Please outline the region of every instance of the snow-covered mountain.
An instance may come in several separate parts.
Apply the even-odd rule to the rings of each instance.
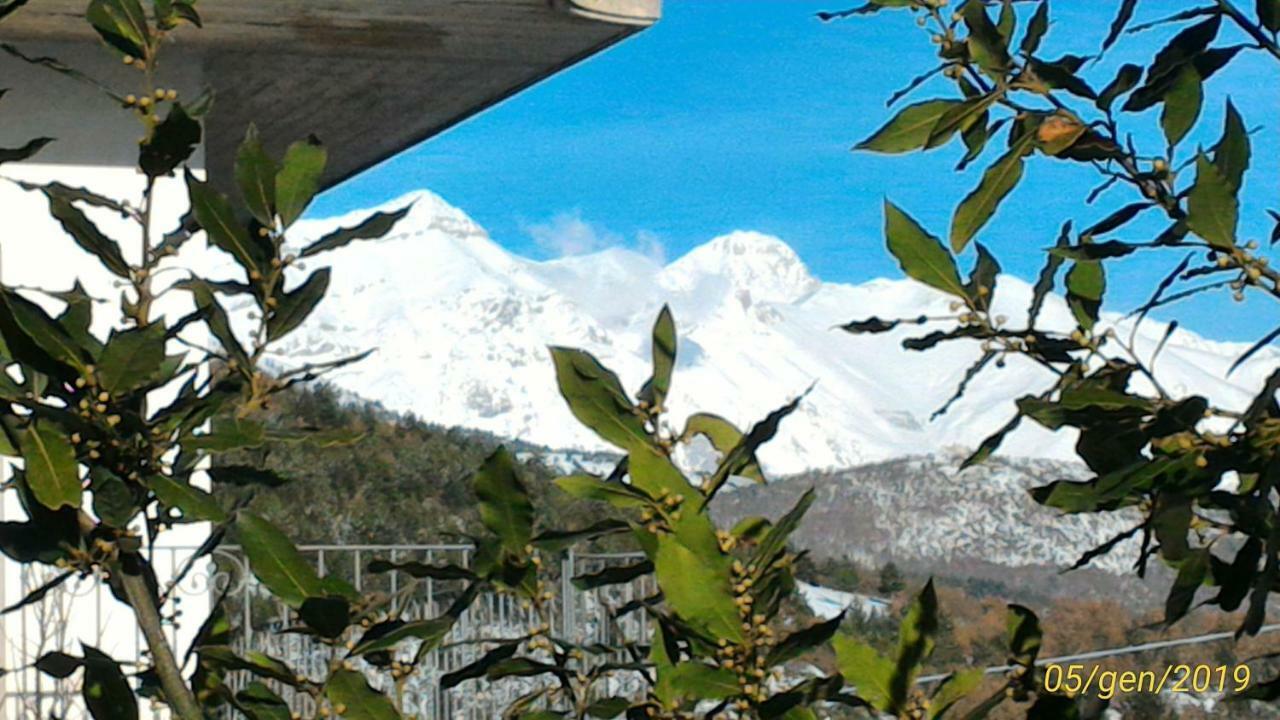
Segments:
[[[377,347],[375,355],[331,377],[337,386],[441,424],[471,427],[555,448],[604,449],[604,445],[573,419],[557,392],[547,345],[577,346],[596,354],[634,392],[649,374],[650,327],[663,302],[671,305],[680,335],[678,364],[669,403],[674,424],[693,411],[717,412],[746,427],[817,382],[813,392],[760,455],[768,471],[778,474],[849,467],[888,459],[972,447],[1013,414],[1013,398],[1045,387],[1045,371],[1020,362],[986,372],[948,413],[930,422],[930,415],[946,401],[980,350],[973,344],[949,344],[925,353],[904,351],[899,342],[918,326],[879,335],[851,336],[833,327],[855,318],[947,314],[948,298],[907,280],[876,280],[857,285],[824,282],[812,275],[794,251],[777,237],[738,231],[712,240],[663,267],[639,253],[618,249],[549,261],[526,260],[503,249],[463,212],[430,192],[417,192],[380,208],[414,207],[393,233],[378,241],[357,243],[319,258],[335,267],[329,296],[278,358],[287,364],[328,360]],[[1212,342],[1181,330],[1174,332],[1157,365],[1158,379],[1173,393],[1196,391],[1228,406],[1245,406],[1278,358],[1270,349],[1227,378],[1226,369],[1244,346]],[[1069,459],[1073,439],[1025,425],[1005,442],[1005,454]],[[1002,275],[995,308],[1013,319],[1025,312],[1031,293],[1028,283]],[[364,218],[365,212],[300,224],[299,236],[313,237]],[[1149,357],[1166,328],[1148,321],[1138,333],[1138,352]],[[1065,328],[1072,322],[1065,304],[1051,297],[1042,317]]]

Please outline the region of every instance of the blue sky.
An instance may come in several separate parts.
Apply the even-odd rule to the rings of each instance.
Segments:
[[[981,161],[962,174],[950,172],[961,152],[956,144],[923,155],[883,156],[850,152],[850,147],[880,126],[892,113],[883,104],[890,94],[933,63],[932,46],[907,12],[889,12],[825,25],[814,18],[815,11],[845,8],[841,1],[815,3],[802,0],[668,0],[659,25],[358,176],[322,196],[311,213],[318,216],[374,205],[419,188],[431,189],[467,212],[504,246],[533,258],[620,244],[673,258],[715,236],[738,228],[767,232],[785,239],[823,280],[849,282],[900,276],[881,239],[881,202],[887,195],[938,235],[945,235],[952,209],[977,181],[985,164]],[[1080,203],[1098,177],[1086,167],[1038,158],[1006,207],[979,237],[1014,275],[1033,277],[1064,219],[1086,225],[1136,198],[1118,189],[1089,209]],[[1269,230],[1262,210],[1280,200],[1280,137],[1275,126],[1280,65],[1258,53],[1246,53],[1226,72],[1208,81],[1202,124],[1182,146],[1178,159],[1217,140],[1225,96],[1230,95],[1255,131],[1241,227],[1244,236],[1264,240]],[[1280,322],[1275,306],[1260,298],[1239,306],[1222,296],[1185,305],[1175,313],[1185,326],[1215,338],[1251,340]],[[1058,0],[1041,55],[1092,54],[1100,46],[1116,2]],[[1109,309],[1127,310],[1140,303],[1180,256],[1165,252],[1126,259],[1112,285]],[[1119,47],[1085,73],[1096,89],[1106,84],[1125,60],[1146,64],[1176,27],[1123,38]],[[1131,224],[1118,239],[1148,240],[1163,226],[1155,221]],[[1184,3],[1140,3],[1137,22],[1183,7]],[[943,84],[928,84],[902,104],[954,92]],[[1158,111],[1148,111],[1129,127],[1139,131],[1155,130]]]

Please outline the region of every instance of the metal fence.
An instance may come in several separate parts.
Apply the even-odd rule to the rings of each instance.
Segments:
[[[495,718],[513,700],[537,688],[543,680],[528,678],[492,684],[473,679],[447,691],[440,688],[441,677],[476,660],[491,647],[490,640],[523,636],[532,625],[550,624],[552,635],[582,645],[644,642],[651,632],[646,612],[632,612],[614,620],[614,611],[657,592],[650,576],[617,586],[580,591],[570,581],[576,576],[598,572],[606,567],[633,563],[642,556],[627,554],[580,554],[569,550],[546,575],[557,583],[553,598],[541,616],[513,595],[490,593],[480,596],[460,618],[447,638],[396,691],[405,712],[424,720]],[[69,720],[86,717],[80,706],[79,673],[59,681],[24,665],[48,651],[61,650],[78,656],[82,643],[103,649],[132,671],[146,666],[145,648],[128,609],[116,602],[101,578],[74,580],[0,620],[5,667],[14,669],[0,679],[0,720],[59,717]],[[319,679],[344,649],[334,649],[303,634],[284,632],[293,622],[289,609],[271,597],[252,575],[238,547],[222,547],[175,585],[167,612],[174,620],[169,630],[179,653],[183,652],[216,598],[222,598],[236,628],[231,645],[241,653],[257,651],[285,662],[299,674]],[[339,576],[365,593],[385,594],[391,601],[388,610],[405,622],[441,616],[463,589],[464,581],[423,579],[408,586],[399,573],[371,574],[366,570],[371,559],[470,566],[474,548],[464,545],[325,545],[299,548],[323,574]],[[5,561],[0,565],[5,605],[25,596],[47,579],[40,569]],[[193,555],[194,548],[158,549],[152,560],[164,588]],[[310,716],[316,709],[310,696],[273,685],[299,714]],[[642,691],[639,678],[622,675],[607,689],[612,694],[628,695]],[[375,687],[387,682],[386,675],[363,666]],[[399,659],[407,661],[417,648],[406,646]],[[248,676],[231,678],[233,688],[249,682]]]

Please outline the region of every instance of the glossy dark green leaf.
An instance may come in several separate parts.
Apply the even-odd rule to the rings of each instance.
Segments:
[[[644,419],[628,398],[617,376],[588,353],[571,348],[551,347],[550,351],[554,362],[559,389],[574,416],[604,440],[624,450],[651,446],[652,440],[645,428]]]
[[[181,104],[175,103],[163,121],[157,125],[149,140],[141,145],[139,157],[139,166],[149,177],[158,177],[167,176],[191,157],[202,138],[202,128],[199,122],[190,116]]]
[[[1017,23],[1016,11],[1014,7],[1013,0],[1002,0],[1000,8],[1000,12],[996,24],[997,30],[1006,47],[1012,43],[1013,35],[1016,29]]]
[[[140,509],[132,491],[121,478],[101,467],[93,467],[90,472],[93,509],[98,518],[109,526],[117,528],[126,528]]]
[[[289,705],[278,695],[264,684],[258,681],[254,681],[235,695],[236,706],[246,714],[249,720],[290,720],[293,716]]]
[[[609,720],[617,717],[626,711],[630,706],[630,701],[624,697],[610,697],[594,701],[587,709],[587,715],[598,720]]]
[[[80,508],[82,492],[81,482],[74,449],[67,437],[59,427],[36,419],[21,436],[21,447],[27,482],[36,500],[45,507],[54,510],[64,507]]]
[[[164,506],[178,509],[182,512],[184,519],[191,521],[209,521],[217,523],[224,523],[230,518],[213,495],[184,481],[158,474],[147,477],[147,484]]]
[[[1043,635],[1038,618],[1034,612],[1023,606],[1015,604],[1009,604],[1007,613],[1006,628],[1007,645],[1014,662],[1029,667],[1034,663],[1041,649]]]
[[[988,15],[984,3],[979,0],[968,0],[960,10],[964,22],[969,31],[968,43],[970,55],[984,71],[993,77],[1003,77],[1004,72],[1009,68],[1010,59],[1006,42]]]
[[[1097,260],[1127,256],[1137,249],[1135,245],[1118,241],[1107,241],[1100,243],[1090,243],[1052,249],[1049,254],[1063,259],[1080,260]]]
[[[239,486],[279,487],[289,483],[290,479],[273,470],[256,468],[244,465],[220,465],[209,468],[208,474],[214,485],[221,484]]]
[[[197,307],[201,312],[210,331],[219,342],[227,358],[236,361],[243,368],[248,368],[251,364],[248,354],[235,335],[226,312],[215,296],[212,287],[205,283],[201,282],[189,285]]]
[[[383,560],[373,560],[368,567],[369,572],[377,574],[389,572],[402,572],[419,579],[428,578],[440,580],[449,580],[460,579],[473,580],[476,576],[472,570],[457,565],[441,564],[429,564],[418,562],[394,562]]]
[[[929,100],[905,107],[893,118],[871,136],[856,145],[855,149],[891,154],[902,153],[925,148],[939,120],[949,111],[963,105],[959,100]]]
[[[1179,565],[1177,575],[1166,599],[1164,618],[1165,625],[1171,625],[1184,616],[1189,611],[1194,600],[1208,573],[1210,562],[1210,552],[1208,547],[1189,554]]]
[[[384,632],[373,632],[379,628],[375,626],[366,633],[351,651],[353,655],[363,655],[393,648],[401,642],[408,639],[416,639],[422,641],[417,651],[422,654],[424,646],[430,649],[438,646],[448,634],[456,621],[455,617],[447,616],[411,622],[396,621],[394,628]]]
[[[36,661],[35,666],[37,670],[57,679],[67,679],[79,669],[83,663],[81,659],[62,652],[55,651],[45,653]]]
[[[148,23],[147,15],[139,0],[91,0],[86,13],[86,18],[106,43],[124,55],[139,59],[146,56],[146,48],[150,45],[152,36]]]
[[[1187,63],[1192,61],[1204,51],[1217,35],[1221,25],[1221,15],[1213,15],[1208,19],[1177,34],[1155,57],[1147,72],[1147,84],[1151,85],[1163,78],[1170,78]],[[1202,73],[1202,79],[1206,79]]]
[[[1038,77],[1051,88],[1064,90],[1076,96],[1095,101],[1097,95],[1087,82],[1076,74],[1086,59],[1077,56],[1069,55],[1054,61],[1042,61],[1035,58],[1029,58],[1028,64]]]
[[[609,566],[593,573],[589,573],[576,576],[572,579],[574,586],[581,590],[587,590],[610,585],[624,584],[654,572],[654,564],[646,559],[632,564]]]
[[[978,186],[963,199],[954,214],[950,234],[950,246],[956,252],[962,251],[984,225],[989,221],[1003,201],[1022,178],[1025,154],[1029,151],[1032,135],[1028,135],[986,170]]]
[[[965,287],[966,293],[975,306],[983,309],[989,308],[994,299],[997,286],[998,275],[1001,271],[1001,267],[996,259],[983,244],[977,242],[976,247],[978,256]]]
[[[22,162],[36,155],[36,154],[55,139],[52,138],[42,137],[29,141],[20,147],[14,148],[0,148],[0,164],[11,162]]]
[[[911,278],[949,294],[959,297],[966,295],[953,257],[937,238],[929,234],[912,218],[897,206],[886,200],[884,206],[886,243],[890,252],[897,260],[903,271]]]
[[[504,550],[515,556],[524,556],[526,547],[532,539],[534,511],[526,489],[517,472],[513,458],[505,447],[499,446],[486,460],[472,478],[472,486],[479,501],[479,511],[482,522],[489,531],[500,539]]]
[[[275,180],[275,193],[277,212],[284,228],[291,226],[303,213],[319,189],[320,182],[327,160],[327,152],[317,139],[313,137],[305,141],[300,141],[291,145],[286,152]]]
[[[1194,125],[1199,116],[1203,100],[1202,81],[1194,66],[1189,64],[1183,66],[1177,73],[1164,97],[1164,105],[1160,120],[1169,147],[1176,146]]]
[[[1232,102],[1228,99],[1226,109],[1223,133],[1219,141],[1213,148],[1213,163],[1232,189],[1238,192],[1242,184],[1244,175],[1249,166],[1251,151],[1249,135],[1242,117]]]
[[[357,240],[381,238],[393,229],[411,210],[411,205],[396,211],[376,213],[355,226],[336,230],[308,245],[298,255],[304,258],[323,252],[339,248]]]
[[[930,579],[908,608],[906,614],[900,624],[897,651],[894,661],[894,671],[889,684],[895,707],[901,707],[906,701],[922,666],[932,654],[935,646],[935,638],[939,628],[938,603],[932,579]]]
[[[104,653],[90,646],[82,645],[84,674],[82,694],[85,704],[94,720],[137,720],[139,716],[136,697],[118,663]]]
[[[275,219],[275,179],[279,169],[276,163],[266,152],[262,145],[256,126],[251,123],[237,152],[235,166],[235,176],[241,195],[254,218],[265,227],[273,227]]]
[[[775,436],[783,419],[796,411],[808,392],[806,392],[785,405],[771,412],[762,420],[754,425],[723,457],[715,470],[704,482],[709,488],[703,503],[709,502],[730,477],[739,476],[744,472],[755,472],[760,468],[755,454],[761,447]]]
[[[1134,64],[1125,64],[1118,70],[1115,78],[1099,93],[1096,104],[1102,111],[1109,111],[1114,101],[1136,87],[1142,76],[1142,68]]]
[[[118,244],[106,235],[81,211],[63,194],[50,191],[46,191],[51,214],[81,248],[97,257],[108,270],[117,276],[128,279],[130,275],[130,266],[124,258]]]
[[[271,257],[271,250],[262,238],[252,237],[246,225],[240,222],[227,199],[206,183],[200,181],[188,172],[186,177],[190,200],[195,219],[208,235],[210,243],[232,255],[247,273],[257,273],[265,276]]]
[[[817,623],[788,635],[772,648],[767,655],[767,665],[771,667],[785,663],[800,657],[813,650],[826,646],[839,629],[844,620],[843,612],[828,620]]]
[[[1026,56],[1034,55],[1038,50],[1044,36],[1047,32],[1049,25],[1049,1],[1045,0],[1039,3],[1028,25],[1020,47],[1022,54]]]
[[[1221,171],[1202,153],[1196,157],[1196,180],[1187,197],[1187,224],[1190,230],[1216,248],[1229,249],[1235,247],[1239,208],[1235,189]]]
[[[401,716],[389,699],[372,687],[362,674],[347,670],[340,670],[331,675],[325,687],[325,696],[333,706],[341,705],[346,707],[342,716],[347,720],[400,720]]]
[[[102,389],[114,394],[130,390],[143,384],[158,372],[165,360],[165,329],[161,323],[153,323],[143,328],[135,328],[117,332],[113,331],[98,361],[98,376]]]
[[[303,622],[322,636],[329,638],[338,638],[350,626],[351,615],[350,603],[346,598],[325,596],[307,598],[299,609],[299,615]]]
[[[331,272],[328,267],[314,271],[303,284],[294,290],[278,296],[278,305],[268,319],[268,340],[273,341],[287,335],[301,325],[319,304],[327,291],[330,282]]]
[[[1067,302],[1078,324],[1086,330],[1090,330],[1097,321],[1099,316],[1102,300],[1106,287],[1104,270],[1100,261],[1075,261],[1066,276]]]
[[[325,595],[323,583],[311,565],[304,559],[290,540],[282,532],[269,522],[251,513],[241,512],[236,521],[236,533],[254,574],[277,598],[294,608],[299,608],[308,597],[317,597]]]
[[[1280,0],[1255,0],[1256,13],[1261,25],[1273,34],[1280,32]]]
[[[652,333],[652,355],[653,371],[650,378],[641,389],[637,396],[640,401],[647,403],[652,407],[662,407],[669,391],[677,353],[677,339],[674,321],[669,307],[664,305],[655,323]]]
[[[946,109],[933,125],[925,142],[925,148],[933,148],[942,146],[957,132],[965,132],[974,124],[982,120],[990,108],[998,99],[998,93],[989,94],[969,98]]]
[[[1112,22],[1107,35],[1103,43],[1102,48],[1104,52],[1113,45],[1122,33],[1132,18],[1137,5],[1137,0],[1121,0],[1116,16]]]

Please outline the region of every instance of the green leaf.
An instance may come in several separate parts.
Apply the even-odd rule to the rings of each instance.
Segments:
[[[45,374],[67,380],[72,380],[69,376],[77,371],[82,377],[87,371],[88,352],[56,321],[39,306],[7,288],[0,288],[0,304],[4,305],[5,312],[0,312],[0,330],[9,354],[16,360],[31,365],[37,370]]]
[[[191,157],[202,138],[202,128],[199,122],[192,118],[181,104],[175,103],[163,122],[157,125],[149,140],[141,145],[139,159],[139,166],[146,175],[155,178],[169,175],[180,165]]]
[[[881,655],[872,647],[857,641],[846,635],[837,635],[832,641],[836,653],[838,669],[845,682],[853,686],[855,694],[877,710],[896,713],[891,686],[894,669],[894,663]]]
[[[411,205],[396,211],[387,213],[376,213],[354,227],[336,230],[308,245],[298,255],[303,258],[342,247],[356,240],[381,238],[391,231],[398,222],[408,215],[413,206]]]
[[[181,510],[185,519],[190,520],[210,521],[216,523],[224,523],[229,519],[225,510],[220,506],[215,497],[206,491],[170,477],[158,474],[147,477],[147,484],[165,506]]]
[[[555,367],[559,389],[574,416],[604,440],[624,450],[652,447],[652,442],[642,417],[632,404],[616,375],[602,365],[591,354],[575,349],[550,347]]]
[[[209,433],[188,438],[183,444],[185,450],[203,450],[211,452],[225,452],[239,449],[259,447],[263,445],[266,439],[265,430],[261,424],[250,420],[218,418],[213,424]]]
[[[1106,287],[1104,270],[1100,261],[1075,261],[1066,276],[1067,302],[1079,325],[1086,330],[1091,330],[1098,319],[1102,300]]]
[[[192,210],[196,220],[207,233],[210,242],[220,249],[232,255],[246,272],[266,275],[272,252],[258,239],[251,237],[247,227],[238,221],[228,200],[206,183],[200,181],[188,172],[186,177]]]
[[[317,139],[313,137],[307,140],[294,143],[289,147],[283,159],[282,166],[275,179],[275,191],[277,210],[284,228],[291,226],[303,213],[319,189],[320,182],[327,160],[327,153]]]
[[[608,566],[596,572],[576,576],[572,578],[573,585],[580,590],[589,590],[610,585],[625,584],[653,572],[655,568],[652,562],[647,559],[627,565],[620,565]]]
[[[402,641],[411,638],[421,640],[423,644],[418,649],[419,654],[429,651],[440,644],[448,634],[456,621],[455,617],[447,616],[405,623],[397,621],[393,629],[374,632],[379,626],[374,626],[351,651],[353,655],[363,655],[393,648]]]
[[[857,144],[854,149],[893,154],[908,152],[926,147],[939,120],[950,110],[962,105],[961,101],[949,100],[929,100],[905,107],[893,118],[870,137]]]
[[[680,437],[681,442],[687,442],[698,436],[703,436],[709,441],[715,450],[725,457],[742,442],[743,434],[733,424],[723,417],[709,413],[696,413],[687,417],[685,427]],[[765,479],[757,458],[753,454],[747,464],[737,471],[737,475],[762,483]]]
[[[968,0],[960,10],[965,24],[969,31],[968,44],[971,56],[984,71],[992,77],[1001,78],[1010,66],[1010,58],[1005,40],[990,19],[981,0]]]
[[[65,507],[78,508],[81,504],[82,487],[74,449],[60,428],[35,420],[22,435],[20,441],[28,485],[36,499],[42,505],[53,510]]]
[[[1164,621],[1165,626],[1171,625],[1184,616],[1190,609],[1196,594],[1204,582],[1209,570],[1211,554],[1209,548],[1203,548],[1191,554],[1180,563],[1177,575],[1166,599]]]
[[[1233,103],[1228,99],[1226,109],[1223,133],[1219,141],[1213,148],[1213,163],[1233,190],[1238,192],[1242,184],[1244,175],[1249,166],[1251,150],[1249,136],[1243,120]]]
[[[908,609],[899,627],[898,647],[890,686],[895,705],[900,707],[906,702],[920,669],[932,654],[935,644],[935,637],[939,627],[937,598],[932,579],[930,579]]]
[[[1010,603],[1006,620],[1007,642],[1013,660],[1019,664],[1029,667],[1034,663],[1041,649],[1043,635],[1038,618],[1034,612],[1023,606]]]
[[[333,706],[344,705],[346,709],[342,715],[345,720],[400,720],[401,716],[395,709],[389,699],[371,687],[362,674],[347,670],[339,670],[330,677],[325,687],[325,696]]]
[[[256,125],[250,124],[245,137],[238,149],[235,164],[235,177],[243,198],[252,215],[265,227],[273,227],[275,219],[275,179],[279,170],[276,163],[266,152],[261,143]]]
[[[345,597],[327,597],[312,597],[305,600],[299,609],[299,615],[305,624],[323,636],[331,639],[341,636],[350,625],[351,615],[351,608],[350,603]]]
[[[1164,97],[1164,105],[1160,121],[1169,146],[1174,148],[1194,125],[1200,113],[1203,100],[1202,80],[1193,65],[1187,64],[1177,74]]]
[[[98,375],[102,388],[111,393],[116,394],[138,387],[150,379],[159,371],[165,360],[165,327],[157,322],[145,327],[113,332],[99,358]]]
[[[597,700],[587,707],[587,715],[598,720],[609,720],[617,717],[626,711],[630,706],[630,701],[624,697],[610,697]]]
[[[960,252],[994,214],[999,205],[1022,178],[1025,155],[1028,151],[1035,135],[1029,132],[1003,156],[986,170],[978,186],[962,200],[953,217],[950,234],[950,245],[955,252]]]
[[[647,506],[650,501],[639,491],[619,482],[611,482],[595,476],[579,474],[555,479],[556,486],[570,495],[582,499],[607,502],[618,508],[634,508]]]
[[[146,14],[139,0],[91,0],[86,13],[86,18],[106,43],[125,55],[140,59],[146,55],[146,49],[151,43],[151,34]]]
[[[291,709],[283,699],[260,681],[254,681],[235,695],[236,706],[247,715],[250,720],[290,720],[292,716]]]
[[[835,634],[844,620],[844,612],[824,622],[816,623],[808,627],[790,634],[770,650],[767,656],[767,665],[771,667],[784,663],[802,656],[810,651],[826,645]]]
[[[737,677],[732,671],[695,662],[682,662],[669,670],[667,680],[669,687],[681,696],[696,700],[719,700],[734,696],[740,693]]]
[[[109,526],[117,528],[125,528],[137,514],[139,509],[132,492],[122,479],[102,467],[93,467],[90,471],[92,498],[94,512],[100,520]]]
[[[974,668],[960,671],[951,674],[942,682],[931,697],[926,717],[930,720],[943,717],[948,710],[957,702],[971,693],[980,686],[985,675],[981,668]]]
[[[240,486],[280,487],[290,482],[289,478],[283,476],[273,470],[256,468],[244,465],[220,465],[209,468],[207,472],[213,484],[222,484]]]
[[[762,420],[753,426],[733,447],[723,458],[713,473],[704,482],[709,489],[703,502],[704,506],[713,497],[730,477],[737,475],[752,467],[758,468],[756,457],[757,450],[775,436],[782,420],[794,412],[808,393],[807,391],[785,405],[771,412]]]
[[[53,141],[53,138],[41,137],[30,141],[18,148],[4,148],[0,147],[0,164],[11,162],[19,162],[27,160],[35,155],[46,146]]]
[[[1260,24],[1274,35],[1280,31],[1280,0],[1256,0],[1256,11]]]
[[[902,269],[909,277],[942,291],[960,297],[966,296],[953,257],[937,238],[928,234],[916,221],[894,204],[886,200],[884,206],[886,240],[889,251],[896,258]]]
[[[82,666],[83,660],[62,652],[55,651],[43,654],[35,663],[35,668],[39,671],[56,679],[67,679]]]
[[[472,485],[479,501],[481,521],[489,531],[499,538],[505,550],[513,556],[524,557],[525,549],[532,539],[534,511],[526,489],[517,473],[513,459],[505,447],[499,446],[485,461],[472,479]]]
[[[1239,208],[1235,190],[1229,181],[1202,152],[1196,159],[1196,181],[1188,194],[1187,203],[1187,224],[1190,230],[1204,239],[1215,248],[1230,249],[1235,246]]]
[[[329,286],[331,273],[329,268],[322,268],[312,273],[300,287],[277,298],[278,304],[268,320],[268,340],[273,341],[287,335],[303,323],[323,298]]]
[[[998,32],[1006,47],[1010,44],[1017,25],[1016,11],[1011,0],[1003,0],[1001,4],[1001,8],[996,25]]]
[[[1100,92],[1096,103],[1097,107],[1105,112],[1109,112],[1114,101],[1135,87],[1142,77],[1142,68],[1134,64],[1125,64],[1119,69],[1115,78]]]
[[[106,235],[81,211],[63,194],[45,190],[51,214],[79,246],[99,259],[105,268],[117,276],[127,279],[130,277],[130,266],[124,258],[118,244]]]
[[[410,562],[396,563],[379,559],[371,562],[368,567],[369,572],[377,574],[389,572],[403,572],[416,579],[428,578],[442,580],[452,580],[457,579],[474,580],[477,576],[472,570],[455,565],[447,564],[436,564],[430,565],[418,562]]]
[[[227,358],[236,361],[243,368],[248,368],[251,364],[248,354],[235,335],[226,312],[215,296],[212,287],[202,281],[187,283],[196,305],[204,319],[211,334],[217,338]]]
[[[291,607],[299,608],[307,597],[325,596],[323,583],[310,564],[304,559],[290,540],[272,524],[254,514],[241,512],[236,521],[237,535],[255,576],[277,597]]]
[[[1049,23],[1049,0],[1045,0],[1039,4],[1028,25],[1020,47],[1021,53],[1026,56],[1034,55],[1038,50],[1041,42],[1048,29]]]
[[[677,348],[677,340],[675,326],[669,306],[664,305],[655,323],[652,333],[652,351],[653,371],[651,376],[638,393],[638,399],[652,407],[663,407],[669,390],[675,363]]]
[[[726,561],[723,556],[696,553],[679,541],[675,535],[665,534],[657,537],[657,550],[653,558],[657,580],[668,603],[685,621],[714,637],[722,637],[734,642],[741,640],[742,634],[737,608],[733,600]]]
[[[82,690],[82,694],[85,704],[94,720],[137,720],[139,716],[135,695],[120,667],[111,657],[88,645],[82,645],[83,653],[84,678]]]
[[[1114,44],[1131,20],[1137,5],[1137,0],[1121,0],[1120,6],[1102,46],[1103,53]]]

